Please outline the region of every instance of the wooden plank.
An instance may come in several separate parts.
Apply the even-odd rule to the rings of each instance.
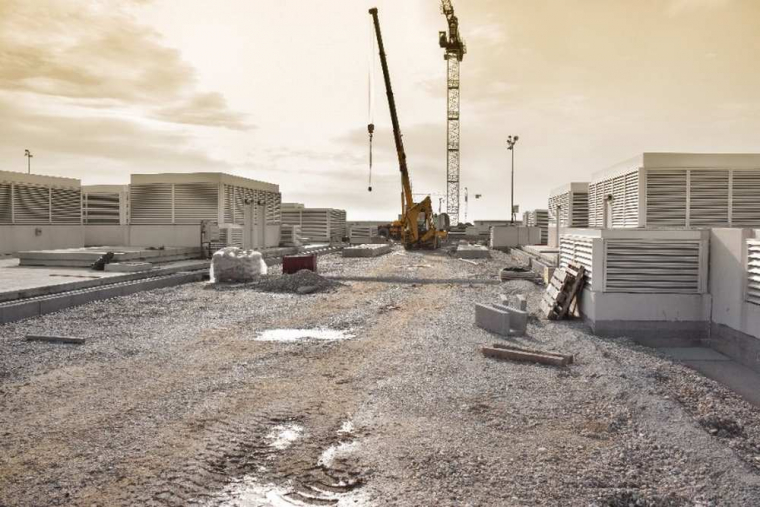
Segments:
[[[567,359],[568,364],[573,364],[573,355],[563,354],[555,352],[548,351],[544,351],[537,349],[533,349],[515,346],[510,344],[502,343],[495,343],[491,346],[495,348],[513,350],[532,353],[549,356],[555,356],[561,358]]]
[[[551,297],[556,299],[557,295],[560,294],[560,290],[558,289],[553,285],[549,285],[546,290],[546,294],[547,294]]]
[[[550,285],[555,287],[556,289],[561,290],[562,290],[564,283],[554,276],[551,280]]]
[[[26,335],[26,341],[36,341],[52,343],[73,344],[84,344],[86,339],[82,338],[74,337],[58,336],[36,335]]]
[[[555,366],[567,366],[567,360],[563,358],[513,350],[487,347],[483,347],[481,350],[484,356],[493,358],[504,359],[515,361],[531,362]]]

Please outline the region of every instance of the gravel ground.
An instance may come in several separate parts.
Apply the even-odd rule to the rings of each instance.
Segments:
[[[567,369],[484,359],[478,347],[502,340],[473,326],[474,303],[496,301],[499,294],[527,294],[531,311],[536,312],[542,288],[519,279],[499,285],[346,283],[333,291],[306,295],[260,292],[245,286],[188,285],[99,302],[0,327],[0,505],[364,505],[369,506],[484,505],[739,506],[760,505],[760,421],[758,411],[720,385],[631,342],[593,337],[580,322],[550,323],[531,316],[527,337],[510,339],[518,344],[576,354],[576,362]],[[473,264],[438,253],[396,251],[376,259],[345,259],[333,254],[319,257],[320,274],[335,276],[400,276],[408,278],[497,278],[499,268],[514,263],[503,253]],[[279,328],[323,328],[349,330],[357,338],[341,341],[262,342],[255,339],[259,331]],[[24,342],[26,333],[84,336],[88,342],[81,347]]]

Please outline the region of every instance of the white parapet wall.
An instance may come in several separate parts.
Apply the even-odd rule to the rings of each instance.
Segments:
[[[508,248],[514,248],[519,246],[532,245],[540,245],[542,240],[542,232],[540,227],[506,226],[493,226],[490,230],[489,247],[493,249]]]

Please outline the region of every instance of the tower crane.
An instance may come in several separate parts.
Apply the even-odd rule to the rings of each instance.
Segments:
[[[458,19],[455,14],[453,6],[450,0],[441,0],[442,11],[448,22],[448,36],[446,31],[439,31],[439,45],[445,50],[444,58],[447,62],[447,166],[446,177],[447,199],[447,210],[452,226],[459,223],[460,165],[460,153],[459,149],[460,141],[460,64],[466,52],[466,46],[459,33]]]
[[[373,8],[369,10],[373,20],[391,118],[402,183],[401,203],[403,208],[399,225],[401,230],[401,239],[406,249],[419,248],[439,248],[442,239],[446,238],[447,234],[445,230],[438,230],[433,214],[432,202],[429,195],[418,203],[414,202],[410,178],[396,108],[380,27],[377,8]]]

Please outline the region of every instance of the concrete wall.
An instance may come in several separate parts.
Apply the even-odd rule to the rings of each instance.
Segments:
[[[0,225],[0,254],[7,254],[30,250],[72,248],[83,247],[85,243],[85,231],[82,225]],[[35,234],[38,229],[40,234]]]
[[[541,229],[537,227],[495,226],[491,228],[490,240],[489,244],[490,248],[508,248],[526,245],[537,245],[541,243]]]
[[[127,225],[85,225],[85,246],[130,246],[130,227]]]
[[[281,235],[281,225],[267,225],[265,232],[265,247],[269,248],[274,247],[278,247],[280,243]]]
[[[200,247],[200,225],[166,225],[134,225],[130,226],[130,246],[157,247],[163,246],[180,247]]]

